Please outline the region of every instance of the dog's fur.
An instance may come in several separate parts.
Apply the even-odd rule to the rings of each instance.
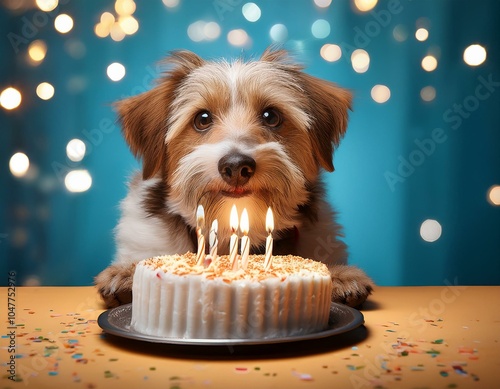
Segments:
[[[137,261],[152,256],[196,251],[196,242],[193,238],[198,203],[204,205],[206,222],[219,219],[219,254],[227,254],[230,234],[229,217],[231,206],[235,204],[240,212],[245,207],[250,215],[250,237],[253,252],[261,252],[266,238],[265,217],[268,206],[273,209],[275,224],[275,254],[294,254],[323,261],[329,266],[334,282],[333,300],[357,307],[372,291],[373,283],[361,270],[347,265],[346,245],[338,239],[341,233],[339,225],[334,222],[334,213],[324,199],[322,186],[319,176],[321,170],[334,171],[332,154],[346,130],[351,100],[350,93],[331,83],[305,74],[300,66],[292,63],[284,50],[267,50],[258,61],[207,62],[191,52],[184,51],[174,52],[166,61],[170,67],[152,90],[119,102],[117,107],[125,138],[134,154],[143,160],[143,171],[132,179],[128,194],[121,204],[122,216],[116,229],[117,252],[115,261],[95,278],[96,285],[107,306],[111,307],[130,301],[133,270]],[[230,178],[232,170],[221,166],[221,160],[235,155],[256,162]],[[195,117],[203,111],[209,122],[196,122]]]

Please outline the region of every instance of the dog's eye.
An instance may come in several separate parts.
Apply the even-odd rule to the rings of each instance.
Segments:
[[[262,120],[264,125],[271,128],[278,128],[282,123],[282,118],[280,112],[273,108],[268,108],[263,111],[262,116]]]
[[[195,116],[194,121],[194,126],[196,130],[202,132],[208,130],[212,125],[213,121],[210,112],[206,111],[201,111]]]

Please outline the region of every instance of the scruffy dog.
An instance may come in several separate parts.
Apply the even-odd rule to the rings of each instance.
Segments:
[[[247,208],[250,217],[251,252],[262,252],[266,239],[265,218],[267,208],[271,206],[275,219],[274,254],[293,254],[325,262],[330,268],[334,285],[332,300],[354,306],[361,304],[372,291],[373,283],[360,269],[347,265],[346,245],[339,240],[340,226],[334,222],[334,213],[324,199],[324,191],[319,175],[322,170],[333,171],[332,153],[346,130],[351,100],[350,93],[334,84],[303,73],[302,67],[291,62],[285,51],[268,49],[259,60],[207,62],[193,53],[185,51],[174,52],[166,61],[171,67],[152,90],[119,102],[117,106],[125,138],[134,154],[143,160],[143,171],[132,179],[128,194],[121,204],[122,216],[116,229],[117,254],[113,263],[96,277],[95,282],[107,306],[111,307],[131,301],[132,278],[135,265],[139,260],[158,255],[196,251],[196,239],[193,235],[196,224],[196,211],[198,204],[204,205],[206,221],[219,220],[219,254],[228,254],[230,237],[229,214],[234,203],[240,211]]]

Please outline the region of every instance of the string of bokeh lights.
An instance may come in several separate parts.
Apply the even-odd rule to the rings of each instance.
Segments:
[[[113,12],[106,11],[99,15],[99,20],[94,26],[94,34],[101,39],[109,38],[118,42],[137,32],[140,27],[139,21],[133,16],[136,10],[136,3],[132,0],[115,0]],[[187,27],[186,34],[194,42],[214,42],[222,36],[223,29],[218,22],[207,20],[197,20]],[[64,182],[66,189],[71,192],[85,192],[92,187],[92,178],[87,169],[74,169],[67,173]],[[43,40],[37,39],[30,43],[26,51],[26,62],[34,67],[40,65],[47,56],[48,46]],[[487,60],[487,50],[479,44],[473,43],[463,50],[463,61],[470,67],[480,66]],[[18,109],[22,104],[22,91],[11,85],[4,88],[0,94],[0,106],[6,110]],[[352,51],[348,59],[355,73],[361,74],[369,71],[371,59],[367,49],[360,48]],[[9,167],[12,175],[17,178],[24,178],[31,168],[28,156],[22,152],[17,152],[10,158]],[[348,56],[349,52],[343,52],[342,43],[327,42],[322,45],[319,54],[322,59],[330,63],[338,62],[343,56]],[[229,30],[226,34],[227,42],[234,47],[249,48],[252,44],[252,37],[242,28]],[[79,162],[84,159],[86,151],[85,141],[74,138],[67,143],[66,152],[68,159],[73,162]],[[420,63],[422,70],[429,73],[437,70],[439,63],[439,49],[430,45]],[[427,220],[422,223],[420,234],[423,239],[430,242],[438,239],[441,235],[441,225],[435,220]],[[319,40],[327,40],[331,33],[330,23],[324,19],[317,19],[310,27],[311,36]],[[74,26],[74,19],[66,13],[60,13],[54,19],[54,29],[61,34],[69,34]],[[427,42],[432,31],[429,19],[421,18],[416,21],[414,37],[418,42]],[[262,9],[253,1],[241,5],[241,12],[246,21],[253,23],[258,21],[262,15]],[[390,101],[391,93],[389,86],[378,84],[372,87],[370,91],[371,98],[375,103],[382,104]],[[269,27],[269,38],[276,43],[285,43],[288,39],[288,30],[285,24],[278,23]],[[126,76],[126,67],[117,61],[107,65],[106,74],[111,81],[118,82]],[[42,81],[35,88],[36,95],[42,100],[50,100],[56,93],[54,86],[49,81]],[[373,11],[379,0],[351,0],[353,12],[364,13]],[[392,36],[395,41],[401,43],[409,40],[410,34],[406,26],[399,24],[392,29]],[[420,89],[420,97],[423,102],[430,103],[436,98],[437,91],[431,84]],[[500,185],[494,185],[488,189],[487,198],[489,203],[496,206],[500,205]],[[36,0],[37,7],[44,12],[52,12],[59,6],[58,0]],[[320,9],[325,9],[331,6],[332,0],[313,0],[314,5]],[[181,0],[161,0],[167,9],[173,9],[179,6]],[[83,47],[72,48],[74,52],[84,51]]]

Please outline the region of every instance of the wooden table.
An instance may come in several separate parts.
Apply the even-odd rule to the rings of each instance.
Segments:
[[[0,288],[1,316],[1,375],[0,388],[161,388],[165,389],[194,388],[467,388],[486,389],[500,387],[500,287],[473,287],[457,286],[451,284],[443,287],[379,287],[364,308],[365,325],[348,333],[314,341],[261,346],[218,347],[154,344],[104,335],[96,320],[103,309],[94,287],[16,287],[8,308],[8,287]]]

